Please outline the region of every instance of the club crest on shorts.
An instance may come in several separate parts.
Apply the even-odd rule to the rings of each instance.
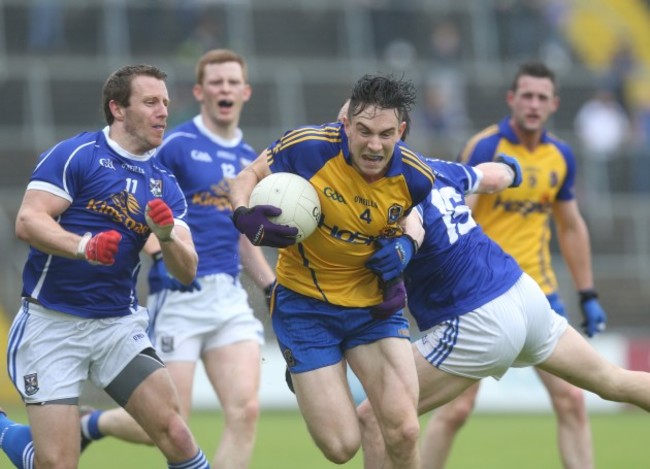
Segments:
[[[284,349],[282,352],[284,358],[288,366],[291,367],[295,366],[296,362],[295,358],[292,353],[290,349]]]
[[[37,373],[31,373],[33,374],[24,375],[24,384],[25,394],[29,396],[33,395],[39,391],[38,380]]]
[[[161,339],[161,351],[165,353],[169,353],[173,351],[174,349],[174,337],[172,336],[162,336]]]

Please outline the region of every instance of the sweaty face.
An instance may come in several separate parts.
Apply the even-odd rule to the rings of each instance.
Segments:
[[[521,76],[518,80],[517,90],[513,92],[509,91],[507,97],[507,101],[510,108],[514,125],[524,132],[531,133],[540,132],[543,128],[551,115],[556,111],[559,103],[558,99],[554,92],[554,84],[549,78],[540,78],[529,76]]]
[[[201,104],[202,115],[207,126],[215,132],[219,129],[237,128],[244,103],[249,100],[251,93],[251,87],[246,83],[241,65],[237,62],[230,62],[207,64],[204,69],[204,77],[202,83],[194,85],[194,96]]]
[[[131,83],[131,94],[128,107],[122,109],[124,117],[123,125],[125,133],[123,142],[119,142],[126,150],[134,154],[141,155],[154,148],[158,147],[162,142],[168,114],[169,98],[165,82],[156,78],[148,76],[136,76]]]
[[[350,121],[347,116],[343,117],[345,128],[349,143],[349,148],[352,164],[369,183],[379,179],[385,174],[396,145],[400,138],[405,124],[400,122],[395,109],[383,109],[373,106],[368,106],[360,114],[352,116]]]

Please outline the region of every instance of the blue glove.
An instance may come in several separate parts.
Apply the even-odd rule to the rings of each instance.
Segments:
[[[383,287],[383,302],[371,308],[370,313],[374,319],[386,319],[406,307],[406,299],[407,297],[405,285],[402,277],[400,276],[386,283]]]
[[[513,181],[509,187],[517,187],[521,184],[522,180],[522,171],[518,161],[514,158],[505,154],[501,153],[496,156],[494,162],[502,163],[508,166],[513,170],[514,174]]]
[[[280,208],[269,205],[259,205],[249,208],[241,206],[234,211],[232,217],[234,223],[238,230],[245,235],[250,240],[253,245],[276,247],[280,248],[289,246],[295,244],[298,233],[298,228],[283,225],[279,225],[270,221],[268,217],[279,216],[282,212]]]
[[[581,326],[588,337],[592,337],[598,333],[605,331],[607,317],[605,312],[599,303],[597,293],[593,290],[583,290],[579,292],[580,300],[580,304],[584,320]]]
[[[167,270],[161,253],[153,254],[154,262],[149,272],[148,278],[149,284],[149,290],[150,294],[157,293],[163,290],[167,290],[185,292],[191,292],[201,290],[201,286],[195,278],[190,285],[185,285],[170,275]]]
[[[409,235],[404,235],[392,238],[378,238],[376,242],[380,248],[371,256],[366,265],[369,269],[378,274],[382,281],[387,282],[400,276],[417,249],[415,241]]]

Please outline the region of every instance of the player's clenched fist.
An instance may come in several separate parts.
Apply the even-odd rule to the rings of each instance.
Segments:
[[[169,206],[161,199],[154,199],[149,201],[146,207],[145,216],[148,226],[161,242],[166,242],[173,239],[173,234],[172,232],[174,225],[173,213]]]
[[[86,260],[93,265],[112,265],[115,261],[114,257],[118,250],[122,235],[118,232],[114,230],[101,232],[94,236],[90,232],[84,235],[79,243],[77,250],[77,256]]]

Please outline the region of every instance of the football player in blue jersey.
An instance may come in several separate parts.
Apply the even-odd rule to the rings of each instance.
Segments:
[[[159,242],[166,267],[182,284],[190,284],[195,277],[198,259],[186,220],[187,204],[174,176],[153,158],[154,151],[162,142],[168,115],[169,100],[164,72],[150,65],[125,66],[111,74],[103,86],[103,107],[108,126],[96,132],[85,132],[63,141],[41,155],[29,183],[16,220],[16,235],[31,246],[23,274],[22,304],[9,332],[8,373],[26,406],[30,426],[17,425],[0,413],[0,445],[17,467],[77,467],[80,449],[78,400],[83,383],[88,379],[104,390],[139,422],[167,458],[169,468],[206,468],[210,467],[181,415],[178,397],[168,372],[147,336],[148,314],[137,302],[135,284],[140,265],[139,253],[152,233]]]
[[[622,369],[606,361],[561,315],[555,314],[542,289],[497,243],[491,240],[473,218],[465,199],[467,192],[490,193],[521,184],[522,174],[516,159],[500,154],[494,161],[472,166],[435,160],[427,160],[436,177],[432,194],[406,219],[406,229],[422,243],[404,272],[410,311],[424,335],[412,345],[420,387],[418,412],[422,414],[450,401],[485,377],[501,378],[510,367],[535,366],[609,400],[630,403],[650,411],[650,374]],[[364,401],[358,408],[363,434],[364,464],[366,468],[386,467],[382,433],[368,401]],[[430,463],[423,459],[422,468]],[[417,235],[418,230],[424,230],[424,235]]]
[[[533,61],[521,64],[506,96],[510,115],[471,138],[460,153],[460,161],[473,165],[492,160],[498,153],[505,153],[518,159],[526,175],[520,187],[499,194],[472,196],[468,201],[475,218],[487,235],[517,260],[522,269],[538,283],[551,303],[554,312],[566,317],[565,307],[558,294],[558,285],[552,266],[550,249],[551,221],[555,222],[556,232],[561,252],[577,290],[584,319],[582,326],[587,336],[592,337],[605,329],[606,316],[594,288],[588,228],[580,212],[574,191],[577,164],[570,146],[545,129],[545,124],[558,108],[559,104],[555,74],[544,63]],[[564,469],[594,469],[594,460],[591,433],[585,400],[582,390],[555,376],[535,369],[549,394],[557,419],[557,441]],[[456,433],[470,416],[479,388],[478,383],[457,399],[436,411],[427,427],[422,449],[428,463],[427,469],[442,469],[450,451]]]
[[[200,105],[200,114],[171,131],[156,154],[157,160],[172,171],[185,195],[188,205],[188,219],[199,258],[197,278],[188,288],[168,274],[162,261],[161,245],[153,238],[145,248],[154,255],[154,264],[149,274],[150,292],[148,306],[151,318],[150,335],[176,386],[181,400],[181,412],[186,421],[190,415],[194,377],[198,359],[202,360],[208,377],[221,404],[225,422],[219,447],[212,464],[215,468],[246,469],[250,464],[259,414],[260,346],[263,342],[263,327],[248,304],[247,295],[239,280],[240,262],[258,286],[269,291],[275,277],[259,246],[255,246],[231,224],[232,209],[227,197],[229,181],[258,156],[243,139],[239,124],[242,108],[251,95],[246,63],[240,55],[230,50],[216,49],[206,53],[198,60],[193,94]],[[151,443],[149,437],[122,408],[105,411],[96,411],[82,417],[82,430],[88,440],[110,435],[134,442]]]
[[[399,141],[406,125],[404,117],[414,103],[415,93],[411,82],[384,76],[364,76],[354,86],[347,115],[340,122],[304,127],[288,132],[264,152],[236,178],[230,192],[235,226],[256,244],[280,247],[271,307],[272,324],[292,378],[299,406],[313,440],[328,459],[341,464],[351,459],[360,447],[361,437],[355,406],[346,378],[346,362],[357,375],[381,422],[390,461],[398,468],[419,468],[417,401],[417,380],[410,350],[408,320],[404,317],[405,291],[399,275],[416,249],[415,242],[402,230],[401,221],[430,192],[434,176],[418,155]],[[302,242],[295,244],[296,229],[272,223],[267,217],[278,214],[279,208],[266,205],[247,207],[249,196],[258,181],[272,173],[283,171],[297,174],[311,181],[319,194],[322,212],[317,230]]]

